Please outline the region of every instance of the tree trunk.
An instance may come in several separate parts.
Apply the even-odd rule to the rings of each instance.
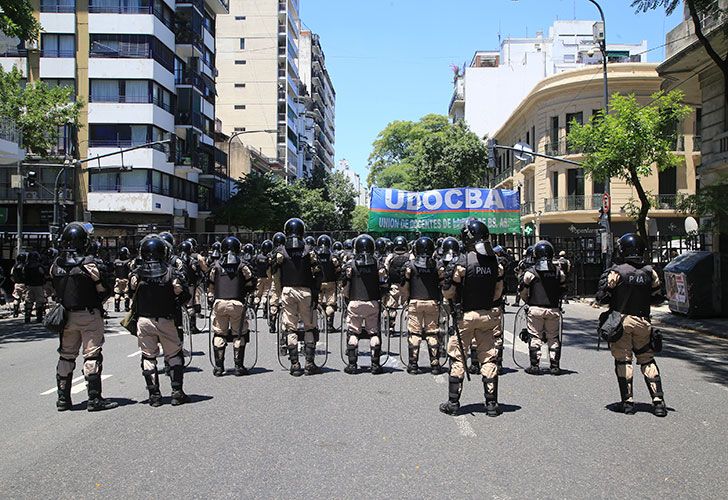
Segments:
[[[636,170],[634,167],[629,167],[631,185],[632,184],[636,190],[641,204],[639,214],[638,213],[637,226],[639,235],[643,238],[647,246],[648,250],[651,250],[651,244],[647,230],[646,223],[647,216],[650,208],[650,202],[640,180]]]

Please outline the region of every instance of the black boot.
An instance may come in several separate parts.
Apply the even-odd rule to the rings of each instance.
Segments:
[[[502,344],[497,347],[497,354],[496,363],[498,370],[498,374],[502,374],[503,372],[503,357],[504,347]]]
[[[407,373],[412,374],[410,375],[415,375],[419,374],[418,357],[418,350],[416,346],[408,345],[409,355],[409,363],[407,369]]]
[[[381,344],[371,348],[371,374],[375,375],[383,373],[383,369],[380,364],[381,350]]]
[[[190,401],[189,396],[185,394],[183,390],[184,366],[183,364],[179,364],[171,367],[171,386],[172,390],[171,397],[171,406],[178,406]]]
[[[88,395],[87,411],[91,412],[100,411],[111,409],[118,407],[118,403],[116,402],[104,399],[101,394],[102,389],[101,374],[99,371],[99,373],[86,375]]]
[[[215,366],[213,370],[213,375],[217,377],[224,375],[225,371],[224,363],[225,355],[225,347],[213,347],[213,351],[214,355]]]
[[[334,322],[334,317],[332,314],[331,316],[327,316],[327,331],[330,332],[336,332],[339,330],[335,327]]]
[[[357,346],[352,346],[348,345],[346,351],[348,359],[348,365],[344,368],[345,373],[350,374],[356,374],[358,370],[357,365],[358,359]]]
[[[128,297],[124,299],[124,308],[125,312],[129,312],[130,310],[130,297],[129,299]]]
[[[470,350],[470,365],[468,368],[469,374],[478,374],[480,371],[480,365],[478,361],[477,349],[471,345]]]
[[[632,415],[636,412],[632,399],[633,395],[632,380],[625,377],[620,374],[619,366],[631,364],[631,362],[621,362],[615,360],[615,372],[617,377],[621,401],[620,406],[620,410],[627,415]]]
[[[433,375],[438,375],[443,373],[443,370],[440,364],[439,357],[439,345],[434,347],[428,345],[428,351],[430,359],[431,373]]]
[[[321,369],[315,364],[315,359],[316,347],[315,343],[305,343],[304,347],[305,361],[305,365],[304,374],[308,376],[317,374],[321,373]]]
[[[288,346],[288,354],[291,365],[289,373],[293,376],[298,377],[304,374],[299,361],[298,348],[297,346]]]
[[[120,312],[120,299],[116,299],[114,302],[114,308],[115,312]]]
[[[445,403],[440,404],[439,409],[440,411],[449,415],[456,415],[461,407],[459,402],[462,389],[463,380],[451,375],[449,376],[448,393],[449,400]]]
[[[149,393],[149,405],[153,407],[158,407],[162,405],[158,373],[156,368],[152,370],[141,370],[145,380],[147,389]]]
[[[27,308],[27,306],[24,310],[24,323],[28,324],[31,322],[32,314],[32,308]]]
[[[57,374],[56,376],[57,382],[57,398],[56,407],[59,412],[69,410],[72,406],[71,395],[71,391],[73,374],[71,373],[64,377]]]
[[[656,363],[653,361],[643,366],[642,365],[643,375],[653,402],[653,413],[658,417],[667,417],[667,409],[664,400],[664,396],[662,388],[661,379]],[[653,378],[651,378],[644,374],[645,367],[650,364],[654,364],[658,374]]]
[[[245,346],[241,345],[240,347],[236,348],[234,346],[234,357],[235,367],[234,376],[242,376],[250,374],[244,365]]]
[[[36,323],[42,323],[44,318],[44,305],[42,304],[37,304],[36,307]]]
[[[555,376],[561,375],[560,363],[561,353],[561,349],[560,347],[553,350],[553,354],[550,358],[550,368],[549,370],[551,375],[557,375]]]
[[[20,304],[16,302],[13,306],[13,318],[17,318],[19,316]]]
[[[268,320],[269,324],[269,329],[270,333],[277,333],[278,331],[277,318],[277,314],[271,313],[269,316]]]
[[[525,372],[532,375],[540,375],[539,356],[539,349],[529,347],[529,351],[530,365],[529,367],[525,369]]]
[[[486,415],[490,417],[497,417],[501,412],[497,402],[498,396],[498,379],[497,375],[495,377],[491,378],[482,377],[483,387],[484,387],[485,405]]]

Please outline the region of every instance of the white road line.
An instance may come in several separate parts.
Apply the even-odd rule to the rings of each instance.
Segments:
[[[39,394],[43,396],[51,394],[56,392],[57,388],[55,387],[53,388],[48,390],[41,393]],[[72,380],[72,384],[74,384],[79,381],[84,379],[84,375],[80,375],[82,376],[77,377]]]
[[[515,350],[522,353],[528,354],[528,348],[526,344],[517,339],[516,340]],[[512,344],[512,333],[504,329],[504,344],[510,347]]]
[[[105,337],[114,337],[128,335],[132,335],[128,332],[114,332],[116,333],[111,333],[105,334]]]
[[[127,354],[127,358],[132,358],[137,356],[141,354],[142,351],[140,350],[128,355]]]
[[[459,433],[464,437],[472,438],[473,437],[477,437],[477,435],[470,424],[467,419],[465,415],[461,415],[453,418],[458,426]]]
[[[86,389],[86,387],[85,383],[81,383],[72,387],[71,392],[71,394],[76,394]],[[112,377],[112,375],[108,374],[110,375],[102,375],[101,377],[102,381]]]

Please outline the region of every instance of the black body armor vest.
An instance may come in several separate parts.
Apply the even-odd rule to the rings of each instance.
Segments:
[[[611,303],[611,308],[623,314],[642,317],[649,317],[653,281],[651,265],[638,268],[628,263],[624,263],[614,267],[613,271],[617,272],[620,276],[620,281],[618,286],[614,289]]]
[[[254,262],[255,273],[258,278],[266,278],[269,266],[269,257],[266,255],[260,254],[255,257]]]
[[[528,301],[528,305],[547,308],[558,308],[561,295],[561,286],[558,269],[553,264],[549,264],[549,269],[546,271],[538,271],[532,267],[527,271],[538,277],[531,284]]]
[[[301,249],[291,249],[281,248],[279,251],[283,254],[284,260],[280,267],[281,285],[284,287],[301,287],[312,288],[314,283],[314,279],[308,254],[310,248],[306,247]]]
[[[245,280],[242,273],[243,263],[239,261],[235,263],[223,264],[218,260],[215,264],[215,272],[214,289],[215,299],[243,301],[245,294],[244,288]]]
[[[379,281],[379,270],[376,264],[367,266],[358,266],[353,261],[351,264],[352,273],[349,286],[349,300],[356,301],[377,301],[381,299],[381,293]]]
[[[44,272],[39,262],[27,262],[23,268],[25,284],[29,286],[40,286],[44,284],[45,280]]]
[[[143,265],[139,273],[139,277],[140,281],[137,286],[135,298],[137,315],[141,317],[152,318],[165,318],[170,319],[174,317],[176,305],[175,296],[173,285],[173,270],[168,266],[165,273],[160,276],[157,272],[146,272],[147,265]]]
[[[461,287],[461,292],[463,311],[485,310],[493,308],[494,303],[493,297],[498,279],[498,262],[496,256],[489,256],[481,255],[474,251],[470,251],[461,259],[460,264],[465,267],[465,276],[464,281]]]
[[[404,268],[406,264],[410,261],[409,255],[405,253],[406,254],[395,254],[392,258],[389,263],[388,274],[390,281],[390,283],[398,285],[402,283],[404,279]]]
[[[53,285],[58,299],[63,306],[68,310],[96,309],[102,310],[101,298],[92,279],[82,267],[83,266],[94,262],[94,257],[88,257],[75,261],[65,261],[59,257],[55,262],[52,273],[53,277]]]
[[[23,265],[17,264],[12,267],[11,273],[11,277],[14,283],[19,284],[24,284],[25,282],[24,274],[23,269]]]
[[[129,260],[116,259],[114,262],[114,274],[115,278],[120,279],[128,279],[129,267]]]
[[[318,261],[322,272],[322,283],[328,283],[336,281],[336,270],[333,261],[332,254],[328,252],[322,252],[317,254]]]
[[[409,264],[410,274],[410,298],[414,300],[434,300],[438,301],[442,298],[439,284],[439,277],[437,267],[433,265],[426,267],[419,267],[414,264]]]

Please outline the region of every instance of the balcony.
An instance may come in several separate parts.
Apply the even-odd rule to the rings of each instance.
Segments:
[[[196,128],[202,131],[204,131],[202,114],[198,112],[180,111],[175,115],[175,126],[180,127],[191,126]]]
[[[529,202],[522,202],[521,205],[521,216],[526,216],[535,213],[535,202],[531,201],[527,201]]]
[[[45,13],[74,13],[76,8],[75,1],[61,0],[42,0],[40,7],[40,12]]]
[[[492,181],[492,186],[495,186],[503,182],[514,175],[514,169],[511,165],[511,167],[505,167],[498,171]]]
[[[104,95],[92,94],[89,98],[89,103],[115,103],[138,104],[153,104],[169,113],[174,114],[175,110],[173,104],[168,102],[164,102],[151,94],[144,96]]]
[[[694,135],[693,138],[693,152],[701,152],[702,148],[702,136],[698,135]]]
[[[661,195],[656,195],[652,201],[652,208],[660,210],[676,210],[678,202],[679,196],[675,194],[659,194]]]
[[[45,49],[41,51],[41,57],[48,58],[71,58],[75,57],[75,50],[71,49]]]
[[[588,196],[584,195],[574,195],[565,197],[553,198],[544,198],[544,212],[549,213],[554,212],[592,210],[599,210],[602,206],[602,200],[603,194],[599,193]]]
[[[96,5],[88,5],[88,13],[107,14],[142,14],[153,15],[168,28],[173,32],[175,32],[175,26],[174,19],[169,17],[165,18],[164,13],[161,9],[156,8],[152,5],[124,5],[120,0],[117,4],[111,3]]]

